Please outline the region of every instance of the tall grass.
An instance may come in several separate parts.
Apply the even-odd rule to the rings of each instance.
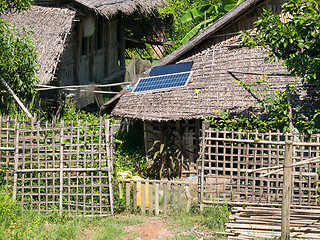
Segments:
[[[196,223],[196,225],[204,230],[211,231],[219,231],[223,232],[225,229],[225,225],[229,220],[230,213],[228,203],[222,204],[212,204],[211,206],[207,207],[201,212],[197,206],[192,207],[190,211],[177,210],[175,211],[169,212],[169,217],[177,223],[182,226],[189,227],[193,227]]]
[[[12,196],[6,192],[3,186],[0,186],[0,240],[27,240],[31,239],[38,240],[64,239],[68,240],[77,239],[118,239],[127,233],[123,228],[124,225],[131,224],[131,225],[140,223],[138,217],[130,219],[125,218],[107,217],[89,217],[63,214],[61,215],[57,212],[51,212],[47,214],[29,210],[24,210],[19,203],[13,200]]]

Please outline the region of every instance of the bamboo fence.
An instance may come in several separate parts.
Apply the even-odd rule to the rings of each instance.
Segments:
[[[60,212],[71,212],[82,213],[86,215],[108,215],[113,214],[113,199],[111,175],[112,167],[112,151],[111,142],[112,137],[110,124],[107,120],[95,125],[85,124],[68,124],[60,123],[20,122],[8,119],[0,120],[2,128],[1,147],[11,147],[10,152],[1,151],[1,167],[8,169],[6,179],[12,182],[13,177],[13,195],[26,209],[34,209],[45,212],[56,210]],[[3,134],[5,129],[7,133]]]
[[[226,201],[236,204],[255,204],[269,206],[280,206],[282,201],[283,173],[283,169],[278,169],[272,173],[271,170],[276,166],[282,166],[284,161],[285,145],[291,135],[278,132],[271,132],[265,133],[237,131],[214,131],[209,129],[209,127],[204,125],[203,129],[200,156],[198,163],[199,193],[201,203],[204,204],[220,201]],[[317,206],[319,203],[319,196],[318,189],[320,181],[318,170],[319,166],[319,161],[307,162],[300,164],[299,163],[312,158],[320,156],[320,135],[312,135],[308,136],[299,134],[293,136],[294,141],[293,144],[292,193],[291,202],[294,205],[300,205]]]
[[[137,179],[119,179],[119,189],[120,199],[125,197],[126,201],[126,207],[127,211],[132,211],[136,212],[139,210],[143,214],[147,213],[152,215],[153,214],[158,215],[161,213],[166,213],[168,210],[179,209],[181,210],[183,208],[189,211],[192,204],[197,204],[197,198],[192,198],[196,194],[192,194],[193,190],[196,193],[197,191],[197,183],[177,181],[159,180]]]

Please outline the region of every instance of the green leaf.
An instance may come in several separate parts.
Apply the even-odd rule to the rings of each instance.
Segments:
[[[160,153],[162,153],[164,149],[164,146],[166,145],[162,144],[160,146]]]

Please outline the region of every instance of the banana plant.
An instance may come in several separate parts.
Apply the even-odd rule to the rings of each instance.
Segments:
[[[238,4],[242,2],[244,0],[222,0],[222,1],[215,4],[214,5],[210,4],[203,5],[192,9],[187,12],[182,16],[181,21],[182,24],[192,21],[195,21],[200,19],[200,18],[205,20],[201,22],[189,31],[181,41],[182,44],[185,44],[187,42],[194,36],[200,32],[213,23],[227,12],[229,11]]]
[[[164,177],[167,177],[169,180],[173,178],[177,175],[181,169],[181,150],[177,149],[174,148],[174,139],[172,138],[166,143],[162,143],[158,140],[154,141],[153,146],[149,149],[149,153],[155,151],[153,150],[157,150],[153,153],[153,155],[152,159],[154,163],[154,167],[158,170],[158,173],[161,180],[163,176]]]

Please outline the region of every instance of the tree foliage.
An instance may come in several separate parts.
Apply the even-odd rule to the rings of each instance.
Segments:
[[[232,9],[236,5],[243,1],[241,0],[197,0],[199,1],[191,0],[168,0],[170,6],[162,9],[160,11],[162,18],[167,18],[168,16],[172,16],[173,22],[168,28],[169,29],[168,33],[169,40],[174,43],[174,47],[175,49],[185,43],[195,35],[203,30],[218,19],[227,12]]]
[[[35,84],[37,80],[35,75],[37,68],[36,61],[37,63],[37,56],[31,36],[31,31],[24,29],[19,30],[11,26],[7,21],[0,19],[0,75],[9,85],[15,92],[22,101],[25,101],[32,98],[35,94]],[[8,0],[4,1],[2,0],[0,8],[0,17],[5,13],[25,11],[30,7],[30,0]],[[1,83],[0,85],[0,111],[2,114],[6,114],[14,109],[15,104],[14,100]]]
[[[214,4],[206,4],[192,9],[188,11],[184,14],[180,20],[182,24],[184,24],[191,21],[196,23],[198,19],[201,19],[201,22],[192,28],[183,38],[180,42],[184,44],[187,42],[194,36],[205,29],[207,27],[212,24],[226,13],[229,11],[238,4],[242,2],[242,0],[221,0],[221,2],[217,2]]]
[[[261,16],[255,23],[256,32],[244,32],[244,44],[250,47],[261,46],[268,49],[266,60],[275,61],[282,59],[284,64],[292,75],[299,76],[302,81],[313,83],[320,83],[320,0],[290,0],[282,5],[281,15],[277,15],[268,10],[264,10]]]
[[[181,46],[181,41],[187,33],[191,31],[196,25],[203,21],[203,18],[195,19],[195,21],[190,21],[183,24],[180,19],[191,9],[207,4],[214,4],[220,0],[167,0],[169,6],[159,10],[160,14],[163,19],[167,19],[170,15],[173,20],[167,27],[168,30],[167,35],[169,41],[174,43],[174,47],[175,49]]]

